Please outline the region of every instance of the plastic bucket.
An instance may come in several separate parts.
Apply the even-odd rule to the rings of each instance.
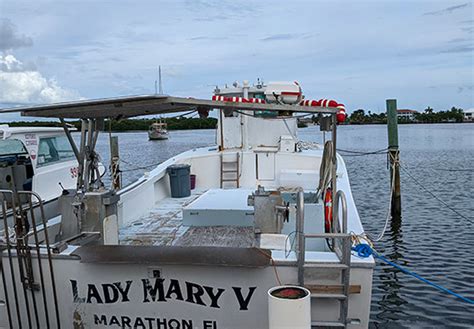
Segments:
[[[311,329],[311,308],[310,291],[303,287],[287,285],[288,286],[279,286],[271,288],[268,292],[268,305],[269,329]]]
[[[180,198],[190,196],[191,192],[190,181],[190,165],[186,164],[175,164],[167,167],[167,172],[169,176],[170,181],[171,197],[176,198]]]

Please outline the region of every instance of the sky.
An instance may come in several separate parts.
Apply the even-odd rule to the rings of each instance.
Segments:
[[[53,103],[62,101],[154,93],[157,68],[161,64],[164,93],[176,96],[210,98],[215,86],[246,80],[253,82],[259,77],[265,81],[298,81],[307,99],[331,98],[345,104],[348,112],[361,108],[375,112],[385,112],[385,99],[397,98],[399,108],[422,110],[429,106],[438,111],[456,106],[464,109],[474,108],[474,1],[468,1],[262,1],[202,1],[198,0],[180,1],[59,0],[53,1],[0,0],[0,108],[22,105]],[[2,114],[0,121],[18,119],[15,115]]]

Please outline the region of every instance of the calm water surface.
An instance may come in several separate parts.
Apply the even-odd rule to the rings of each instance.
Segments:
[[[417,180],[436,195],[469,219],[464,219],[448,209],[426,192],[409,177],[405,171],[401,171],[403,217],[400,223],[392,223],[382,241],[376,244],[376,248],[390,259],[431,280],[474,300],[474,124],[434,124],[430,125],[399,125],[399,135],[402,166]],[[470,306],[388,266],[378,262],[374,273],[371,312],[371,326],[375,328],[426,328],[441,327],[474,328],[474,306]],[[389,194],[389,174],[385,155],[345,157],[354,196],[365,230],[375,235],[382,230],[386,216]],[[128,133],[119,133],[121,158],[126,162],[122,165],[124,185],[143,175],[143,169],[134,170],[138,162],[141,166],[154,165],[186,150],[215,144],[215,130],[199,130],[195,131],[171,131],[169,141],[148,141],[146,132]],[[370,151],[387,147],[386,125],[366,125],[362,126],[343,126],[338,131],[338,147],[343,149]],[[301,140],[322,142],[322,137],[317,126],[299,130]],[[108,164],[108,135],[102,135],[97,147],[104,156],[103,162]]]

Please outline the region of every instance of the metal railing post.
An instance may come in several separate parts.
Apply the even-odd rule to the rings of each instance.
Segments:
[[[304,285],[304,274],[305,252],[305,247],[304,224],[304,192],[301,188],[298,190],[296,202],[297,203],[296,212],[296,235],[298,243],[297,244],[297,252],[298,276],[298,281],[299,285]]]

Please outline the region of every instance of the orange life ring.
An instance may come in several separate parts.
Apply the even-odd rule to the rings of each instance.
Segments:
[[[327,188],[325,194],[324,201],[325,221],[325,232],[327,233],[331,232],[332,222],[332,217],[333,219],[332,212],[332,192],[331,188]]]

